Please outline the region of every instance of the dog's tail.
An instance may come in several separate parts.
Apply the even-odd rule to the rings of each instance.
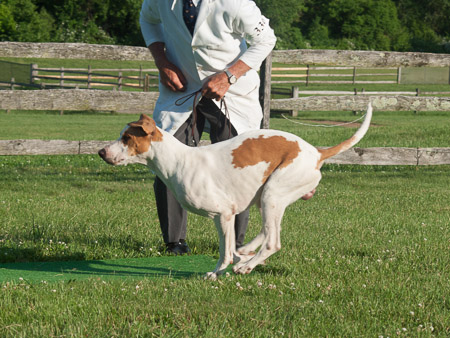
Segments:
[[[369,129],[370,123],[372,116],[372,104],[369,102],[365,118],[362,124],[355,134],[350,138],[343,142],[335,146],[329,148],[323,149],[318,149],[321,156],[318,167],[320,168],[325,160],[349,149],[359,142],[363,137]]]

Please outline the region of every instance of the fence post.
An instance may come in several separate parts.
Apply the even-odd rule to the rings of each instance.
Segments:
[[[146,74],[144,79],[144,83],[143,90],[144,92],[148,92],[149,90],[149,84],[150,78],[149,74]]]
[[[262,128],[268,129],[270,125],[270,105],[271,83],[272,57],[272,54],[271,52],[263,62],[260,71],[260,88],[259,92],[260,98],[260,102],[262,109],[263,113]]]
[[[62,89],[64,86],[64,67],[61,67],[60,70],[60,88]]]
[[[398,67],[397,72],[397,84],[400,84],[401,83],[401,79],[402,71],[401,67]]]
[[[91,65],[88,65],[88,72],[87,87],[89,89],[91,89],[91,85],[92,73],[92,69]]]
[[[31,64],[30,67],[30,84],[34,84],[35,82],[35,77],[39,76],[38,75],[38,65],[36,64]]]
[[[358,95],[357,88],[354,88],[354,95],[357,96]],[[353,115],[357,115],[357,111],[355,110],[353,110]]]
[[[299,88],[297,87],[292,87],[292,98],[298,98],[299,96]],[[296,117],[298,116],[298,111],[296,110],[292,110],[291,111],[290,110],[291,116]]]
[[[10,89],[13,90],[14,90],[15,79],[13,76],[11,79],[10,85]]]
[[[140,65],[139,76],[139,87],[143,86],[142,85],[142,65]]]
[[[305,66],[307,67],[306,74],[306,85],[307,87],[309,83],[310,71],[310,66],[308,65]]]
[[[118,90],[121,91],[122,89],[122,72],[119,72],[118,81]]]
[[[418,88],[416,88],[416,95],[414,95],[418,97],[420,94],[420,89]],[[417,114],[419,112],[416,110],[415,109],[414,114]]]
[[[356,82],[356,67],[353,67],[353,84],[357,83]]]

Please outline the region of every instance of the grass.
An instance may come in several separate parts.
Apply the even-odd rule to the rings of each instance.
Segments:
[[[283,249],[250,275],[224,277],[213,283],[197,276],[181,279],[163,277],[158,280],[132,277],[123,280],[96,278],[80,281],[72,280],[60,282],[15,280],[0,285],[0,335],[7,337],[44,336],[246,336],[261,337],[286,335],[294,337],[333,336],[430,336],[447,336],[450,332],[449,299],[450,289],[448,252],[450,244],[448,187],[450,183],[449,166],[425,167],[372,167],[327,165],[323,171],[324,177],[316,196],[308,202],[300,201],[288,208],[284,218],[282,237]],[[2,157],[0,167],[2,182],[0,189],[0,262],[88,260],[123,258],[158,257],[161,241],[152,190],[153,176],[144,166],[109,167],[94,155],[79,156],[36,156]],[[195,255],[217,256],[218,244],[215,228],[210,220],[190,215],[188,240]],[[254,237],[260,226],[260,218],[256,210],[252,209],[248,238]]]
[[[55,112],[12,112],[8,114],[2,112],[0,116],[0,123],[4,128],[0,139],[56,139],[79,140],[113,140],[117,138],[121,130],[127,123],[138,119],[138,115],[125,115],[105,113],[66,113],[61,116]],[[358,146],[365,147],[448,147],[448,131],[450,127],[450,112],[420,112],[416,114],[412,112],[382,112],[376,111],[373,118],[372,127],[366,136]],[[317,146],[327,146],[336,144],[351,136],[356,128],[319,128],[304,126],[296,123],[311,123],[318,120],[345,121],[353,121],[359,117],[350,112],[301,112],[299,117],[286,119],[279,115],[273,115],[270,122],[271,128],[285,130],[298,135],[309,142]]]

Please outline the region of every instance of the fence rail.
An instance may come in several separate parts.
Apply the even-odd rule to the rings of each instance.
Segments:
[[[383,68],[383,70],[395,70],[395,72],[380,72],[379,69],[362,67],[340,67],[312,66],[308,65],[305,67],[276,67],[272,68],[271,78],[276,80],[271,81],[272,84],[303,83],[307,86],[310,84],[400,84],[402,68],[398,67],[395,68],[391,67]],[[277,80],[280,78],[286,78],[289,80]],[[335,71],[325,73],[322,71],[331,71]],[[366,79],[370,76],[372,79],[368,80]],[[294,73],[285,73],[289,71]],[[346,80],[347,78],[351,78],[351,80]],[[335,78],[334,80],[328,78]]]
[[[450,54],[442,54],[407,52],[365,51],[331,50],[320,50],[308,49],[306,50],[281,50],[273,52],[273,62],[288,64],[307,65],[349,66],[376,67],[421,67],[425,66],[432,67],[443,67],[450,66]],[[153,61],[152,57],[147,48],[142,47],[107,45],[76,43],[38,43],[16,42],[0,42],[0,57],[25,58],[53,58],[107,60]]]
[[[36,64],[31,64],[31,85],[36,86],[43,89],[55,87],[62,88],[85,88],[89,89],[97,87],[103,88],[108,87],[119,90],[119,91],[126,87],[148,91],[150,87],[157,87],[158,69],[154,68],[147,68],[105,69],[97,68],[95,69],[90,66],[87,68],[68,68],[62,67],[58,68],[40,67]],[[76,83],[66,82],[71,81]]]
[[[152,111],[159,93],[155,92],[133,92],[123,91],[119,92],[95,90],[51,89],[47,90],[23,90],[19,91],[13,90],[4,90],[0,91],[0,109],[9,110],[49,110],[62,111],[66,110],[81,111],[112,111],[125,113],[148,112]]]
[[[155,92],[121,92],[90,90],[60,90],[56,89],[41,91],[22,91],[6,90],[0,91],[0,109],[9,110],[74,110],[111,111],[135,113],[149,111],[153,108],[159,93]],[[356,95],[334,96],[312,96],[299,98],[279,99],[270,99],[270,109],[286,110],[333,111],[340,110],[344,111],[365,110],[369,100],[372,102],[375,110],[390,111],[450,111],[450,97],[428,97],[380,95],[362,96]]]
[[[433,165],[450,164],[450,148],[353,148],[326,161],[326,163],[343,164],[376,165]],[[0,140],[0,156],[5,155],[66,155],[89,154],[94,154],[112,141],[77,141],[55,140]],[[202,145],[208,144],[208,142],[202,141]]]

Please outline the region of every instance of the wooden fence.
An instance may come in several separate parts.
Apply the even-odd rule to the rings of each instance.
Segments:
[[[440,97],[427,97],[376,95],[368,97],[351,95],[341,96],[325,96],[279,99],[270,99],[272,61],[281,63],[357,67],[390,67],[421,66],[450,67],[450,54],[378,52],[366,51],[294,50],[296,51],[274,51],[272,57],[267,59],[261,70],[261,100],[265,114],[264,121],[268,127],[270,109],[293,110],[349,110],[364,110],[370,98],[376,110],[397,111],[402,110],[439,111],[450,111],[450,98]],[[92,90],[88,90],[0,91],[0,109],[71,110],[88,110],[138,112],[148,112],[154,104],[158,93],[146,92],[116,92]],[[31,57],[89,59],[136,60],[151,61],[151,56],[146,48],[138,47],[78,44],[63,44],[47,43],[41,44],[6,42],[0,42],[0,57]],[[331,159],[330,163],[398,165],[445,164],[450,164],[450,148],[355,148]],[[105,143],[96,141],[90,142],[76,141],[6,140],[0,142],[0,155],[48,153],[54,154],[69,153],[93,153]]]
[[[380,72],[378,69],[358,67],[338,67],[312,66],[306,65],[306,67],[273,67],[271,77],[278,80],[272,80],[272,84],[303,83],[307,86],[310,84],[399,84],[401,80],[402,67],[388,67],[383,69],[391,72]],[[279,80],[281,78],[286,78],[289,80]],[[285,72],[290,71],[290,73]]]
[[[85,89],[102,88],[121,90],[127,87],[144,91],[149,91],[150,87],[158,87],[158,69],[154,68],[124,69],[95,69],[90,66],[86,68],[48,68],[40,67],[36,64],[30,64],[30,83],[17,82],[13,76],[8,82],[0,82],[0,86],[12,89],[19,87],[36,87],[41,89],[62,88],[70,88]],[[303,83],[307,85],[312,84],[400,84],[402,68],[387,68],[382,71],[395,70],[395,72],[382,72],[378,70],[359,67],[340,67],[310,66],[304,67],[280,67],[272,68],[271,79],[271,84],[296,84]]]
[[[124,69],[105,69],[97,68],[95,69],[90,66],[87,68],[46,68],[40,67],[36,64],[31,64],[31,80],[32,84],[37,86],[42,89],[51,88],[75,88],[80,89],[85,88],[89,89],[98,88],[110,88],[120,90],[127,87],[144,91],[149,91],[150,87],[157,87],[158,69],[154,68]]]
[[[326,161],[326,163],[343,164],[374,165],[433,165],[450,164],[450,148],[361,148],[355,147]],[[41,155],[94,154],[100,149],[112,141],[77,141],[55,140],[0,140],[0,155]],[[202,141],[201,145],[209,143]]]
[[[421,53],[411,52],[406,53],[400,52],[368,51],[334,50],[308,50],[281,50],[273,52],[272,61],[278,63],[302,65],[318,65],[364,67],[425,67],[450,67],[450,54]],[[153,61],[151,55],[146,47],[140,47],[75,43],[37,43],[15,42],[0,42],[0,57],[23,58],[50,58],[73,59],[112,60],[147,61]]]
[[[69,110],[82,111],[86,110],[97,111],[110,111],[130,113],[147,112],[153,108],[159,93],[155,92],[121,92],[90,90],[55,89],[42,91],[27,91],[5,90],[0,91],[0,109],[5,110],[11,109],[16,110]],[[323,111],[340,110],[345,111],[366,110],[368,100],[372,101],[375,110],[386,111],[450,111],[450,97],[411,96],[373,95],[369,96],[355,95],[334,95],[330,96],[311,96],[298,98],[278,99],[270,99],[270,109],[287,110],[292,109],[314,111]]]

